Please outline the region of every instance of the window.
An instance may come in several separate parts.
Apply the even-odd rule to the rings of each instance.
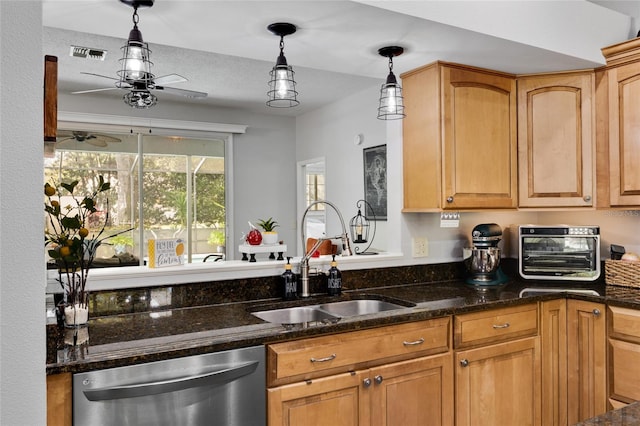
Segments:
[[[186,260],[190,262],[202,261],[209,253],[224,252],[227,218],[225,187],[225,139],[205,139],[144,134],[80,131],[61,131],[54,156],[45,160],[45,180],[54,182],[79,180],[77,194],[86,193],[100,174],[113,186],[99,209],[104,216],[109,209],[107,228],[109,233],[134,228],[105,242],[96,256],[95,266],[138,265],[146,255],[147,240],[151,238],[182,238],[186,243]]]

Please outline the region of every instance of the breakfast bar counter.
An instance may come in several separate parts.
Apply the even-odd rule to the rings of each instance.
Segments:
[[[88,371],[213,352],[314,336],[345,332],[469,312],[523,304],[562,297],[569,297],[605,303],[617,306],[640,309],[640,289],[606,286],[603,282],[574,285],[581,292],[568,296],[559,282],[541,288],[558,290],[549,292],[522,291],[540,286],[530,281],[513,280],[504,285],[483,289],[466,284],[460,277],[449,280],[362,288],[347,285],[341,296],[333,297],[317,294],[309,298],[288,302],[273,298],[225,302],[203,305],[144,310],[139,312],[105,314],[91,317],[88,326],[77,329],[63,328],[53,324],[47,326],[47,374]],[[255,311],[362,298],[383,300],[404,305],[402,309],[358,316],[341,318],[336,323],[307,325],[283,325],[265,322],[250,313]],[[145,293],[145,297],[165,298],[172,294],[176,300],[180,292],[175,288],[163,288],[150,293]]]

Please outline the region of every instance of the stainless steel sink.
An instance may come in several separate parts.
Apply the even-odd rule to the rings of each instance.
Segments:
[[[252,312],[253,315],[267,322],[282,324],[299,324],[320,323],[325,324],[338,322],[342,318],[377,313],[392,310],[405,308],[405,306],[380,300],[370,299],[359,299],[328,303],[317,305],[276,309]]]
[[[314,306],[308,306],[304,307],[296,307],[270,310],[254,312],[251,314],[265,321],[273,323],[284,324],[313,323],[313,322],[326,323],[330,323],[337,322],[340,318],[321,310]]]
[[[406,308],[404,306],[380,300],[364,299],[359,299],[357,300],[351,300],[318,305],[318,308],[331,314],[342,317],[346,317],[376,313],[392,310]]]

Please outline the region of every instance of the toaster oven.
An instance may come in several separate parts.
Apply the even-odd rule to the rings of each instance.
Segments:
[[[597,280],[601,275],[600,252],[600,231],[598,226],[577,226],[559,225],[551,226],[529,225],[520,225],[519,230],[519,273],[522,278],[529,279],[592,281]]]

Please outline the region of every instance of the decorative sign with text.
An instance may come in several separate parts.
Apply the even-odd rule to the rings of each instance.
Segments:
[[[184,243],[182,239],[150,239],[148,242],[148,258],[149,256],[148,266],[151,268],[184,265]]]

